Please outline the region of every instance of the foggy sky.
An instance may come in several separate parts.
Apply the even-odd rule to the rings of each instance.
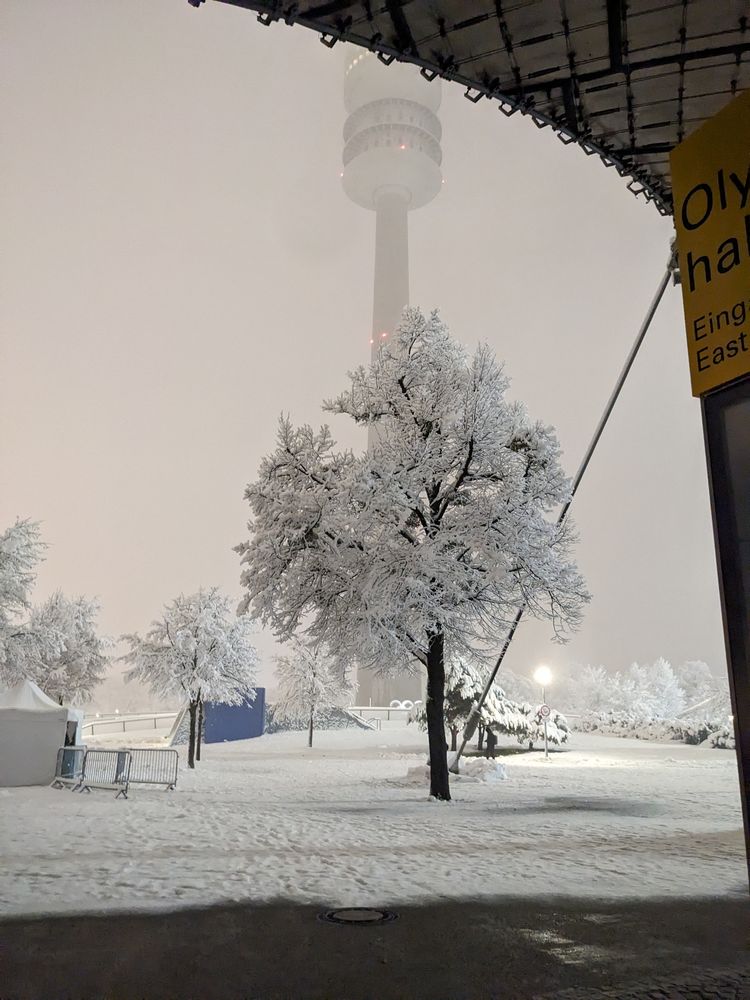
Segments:
[[[103,630],[112,635],[143,629],[176,594],[215,584],[239,598],[239,561],[231,548],[246,537],[243,489],[272,445],[280,411],[298,422],[322,423],[320,401],[345,387],[345,371],[369,359],[375,217],[347,200],[340,186],[343,56],[300,27],[261,27],[251,13],[212,2],[195,11],[185,0],[4,0],[0,76],[5,144],[0,191],[5,252],[0,320],[0,527],[20,516],[41,520],[49,548],[34,597],[40,600],[56,588],[100,597]],[[425,309],[439,307],[452,332],[470,348],[485,339],[506,362],[514,396],[525,401],[532,415],[556,426],[572,476],[662,274],[673,224],[630,194],[616,172],[519,116],[507,119],[490,102],[468,103],[457,86],[443,84],[444,186],[436,201],[410,216],[411,301]],[[634,660],[699,658],[725,669],[699,408],[691,397],[679,289],[670,288],[572,509],[580,535],[578,561],[594,596],[580,633],[563,648],[550,643],[548,626],[524,627],[508,656],[507,665],[526,674],[541,659],[555,666],[592,661],[618,670]],[[343,444],[363,448],[365,433],[334,417],[333,433]],[[261,635],[265,679],[271,678],[273,639]]]

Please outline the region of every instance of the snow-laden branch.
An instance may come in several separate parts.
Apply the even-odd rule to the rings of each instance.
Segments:
[[[519,606],[548,621],[559,637],[578,625],[588,595],[570,554],[575,536],[570,522],[556,527],[552,515],[569,497],[570,485],[560,465],[560,449],[553,430],[529,419],[522,404],[507,400],[508,379],[489,348],[483,344],[469,357],[434,313],[428,317],[413,309],[406,311],[400,329],[371,365],[349,373],[350,389],[324,404],[324,409],[378,429],[369,450],[360,455],[338,451],[328,428],[293,427],[288,418],[281,418],[276,448],[264,461],[245,494],[251,508],[250,537],[238,547],[242,560],[243,610],[249,610],[286,640],[303,628],[310,638],[373,666],[404,667],[415,659],[426,663],[429,630],[439,629],[453,654],[468,652],[478,637],[485,645],[500,643]]]
[[[136,634],[122,636],[131,649],[121,658],[132,665],[125,675],[127,681],[139,680],[148,684],[156,694],[167,697],[177,695],[191,702],[210,701],[238,704],[255,696],[255,673],[258,657],[251,640],[252,622],[246,618],[239,618],[232,612],[230,602],[216,587],[187,596],[181,595],[165,607],[161,618],[153,622],[150,629],[143,638]]]

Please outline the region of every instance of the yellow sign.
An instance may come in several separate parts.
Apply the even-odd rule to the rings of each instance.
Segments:
[[[750,91],[745,91],[673,150],[671,154],[671,168],[674,197],[674,213],[693,395],[698,396],[750,372]]]

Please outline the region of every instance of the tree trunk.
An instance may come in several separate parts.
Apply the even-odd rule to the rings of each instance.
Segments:
[[[457,751],[457,739],[459,731],[459,728],[455,726],[450,726],[451,738],[451,742],[450,749],[453,753],[453,751]]]
[[[312,747],[313,743],[313,713],[311,713],[309,718],[308,737],[308,747]]]
[[[201,757],[201,748],[203,735],[204,719],[204,709],[202,699],[201,699],[198,704],[197,738],[196,745],[196,760],[200,761]]]
[[[445,672],[444,665],[444,636],[442,632],[429,633],[429,643],[427,663],[428,681],[427,685],[426,708],[430,765],[430,795],[436,799],[450,801],[449,775],[447,760],[447,746],[445,738],[444,705]]]
[[[189,712],[190,724],[188,750],[188,767],[194,769],[195,765],[196,722],[197,702],[191,701],[189,704]]]
[[[485,727],[480,723],[478,727],[478,736],[477,749],[482,752],[484,739],[485,731]]]

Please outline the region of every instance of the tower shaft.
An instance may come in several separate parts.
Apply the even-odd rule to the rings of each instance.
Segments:
[[[373,335],[372,354],[374,359],[382,342],[392,335],[401,317],[402,311],[409,303],[408,222],[408,201],[405,194],[397,190],[381,192],[376,202],[375,263],[373,301]]]

